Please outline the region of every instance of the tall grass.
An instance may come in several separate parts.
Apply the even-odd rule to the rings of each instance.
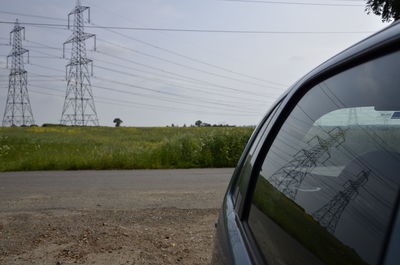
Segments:
[[[125,127],[116,128],[102,127],[38,127],[24,128],[15,127],[11,128],[0,128],[0,171],[43,170],[109,169],[142,169],[175,168],[216,167],[234,167],[251,133],[254,128],[224,127],[179,128],[175,127],[163,128],[147,128]]]

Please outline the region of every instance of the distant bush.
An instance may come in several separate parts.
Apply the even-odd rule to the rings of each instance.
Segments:
[[[251,134],[251,130],[237,130],[230,128],[220,128],[217,130],[211,130],[203,129],[196,138],[191,135],[178,135],[167,141],[160,147],[159,152],[160,152],[161,164],[164,167],[204,167],[234,167],[243,150],[246,143]]]
[[[66,170],[89,169],[138,169],[171,168],[227,167],[233,167],[237,162],[244,147],[254,128],[244,127],[189,127],[149,128],[121,127],[117,129],[109,127],[85,127],[63,126],[52,124],[47,124],[40,127],[14,128],[0,128],[0,150],[5,151],[0,153],[0,171],[37,170]]]
[[[43,126],[41,127],[66,127],[66,125],[58,124],[45,123],[41,125]]]

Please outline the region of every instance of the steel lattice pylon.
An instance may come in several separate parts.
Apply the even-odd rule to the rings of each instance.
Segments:
[[[317,143],[309,149],[302,149],[294,155],[294,158],[274,173],[269,179],[270,183],[289,198],[295,200],[299,188],[304,179],[311,170],[316,167],[318,161],[323,163],[325,161],[319,161],[325,154],[328,157],[324,160],[327,161],[330,157],[329,149],[334,145],[338,146],[344,142],[345,138],[345,131],[340,128],[336,128],[327,133],[329,137],[326,139],[321,139],[318,135],[309,141],[311,142],[316,139]]]
[[[9,82],[8,93],[5,110],[2,123],[3,126],[27,126],[35,124],[33,116],[27,88],[27,72],[24,68],[24,54],[27,53],[29,63],[29,50],[22,48],[22,40],[25,36],[25,28],[19,24],[17,18],[13,29],[10,33],[10,43],[12,47],[11,53],[7,57],[7,68],[9,63],[9,59],[11,56],[11,70],[9,76]]]
[[[313,214],[314,219],[321,224],[321,226],[325,227],[332,235],[335,231],[340,218],[348,204],[358,195],[358,190],[367,183],[371,170],[363,170],[357,175],[356,180],[348,180],[343,186],[344,190],[338,192],[332,199]]]
[[[90,38],[95,36],[94,34],[86,33],[84,31],[84,18],[83,13],[87,10],[89,13],[89,21],[90,19],[90,12],[89,7],[81,5],[80,0],[77,0],[75,8],[68,14],[68,28],[70,16],[73,15],[73,34],[64,44],[64,48],[66,44],[72,44],[71,57],[66,67],[66,72],[67,88],[61,119],[61,124],[68,125],[81,126],[94,125],[98,127],[99,123],[95,106],[90,78],[89,67],[90,63],[92,66],[92,60],[87,58],[85,41]]]

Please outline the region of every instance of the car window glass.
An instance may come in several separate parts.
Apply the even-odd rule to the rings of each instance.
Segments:
[[[269,113],[268,117],[264,121],[258,133],[255,137],[249,150],[245,158],[241,168],[238,176],[238,180],[234,190],[235,206],[238,207],[241,203],[243,196],[245,193],[252,170],[253,166],[253,160],[254,154],[258,152],[260,142],[262,142],[266,135],[267,128],[272,118],[280,105],[279,102]]]
[[[269,264],[378,264],[399,187],[400,157],[400,76],[398,72],[400,64],[400,53],[396,52],[355,67],[330,78],[309,90],[292,111],[277,135],[268,151],[257,180],[248,219],[248,223],[257,244]]]

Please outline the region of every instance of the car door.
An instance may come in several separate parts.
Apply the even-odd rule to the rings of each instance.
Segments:
[[[238,225],[241,207],[243,204],[243,200],[246,196],[252,170],[254,160],[259,152],[268,130],[272,125],[275,114],[278,110],[285,95],[283,95],[271,108],[254,131],[248,142],[235,170],[225,196],[224,202],[220,213],[218,222],[216,224],[217,228],[213,252],[212,265],[237,264],[251,264],[250,258],[247,252],[240,228]]]

